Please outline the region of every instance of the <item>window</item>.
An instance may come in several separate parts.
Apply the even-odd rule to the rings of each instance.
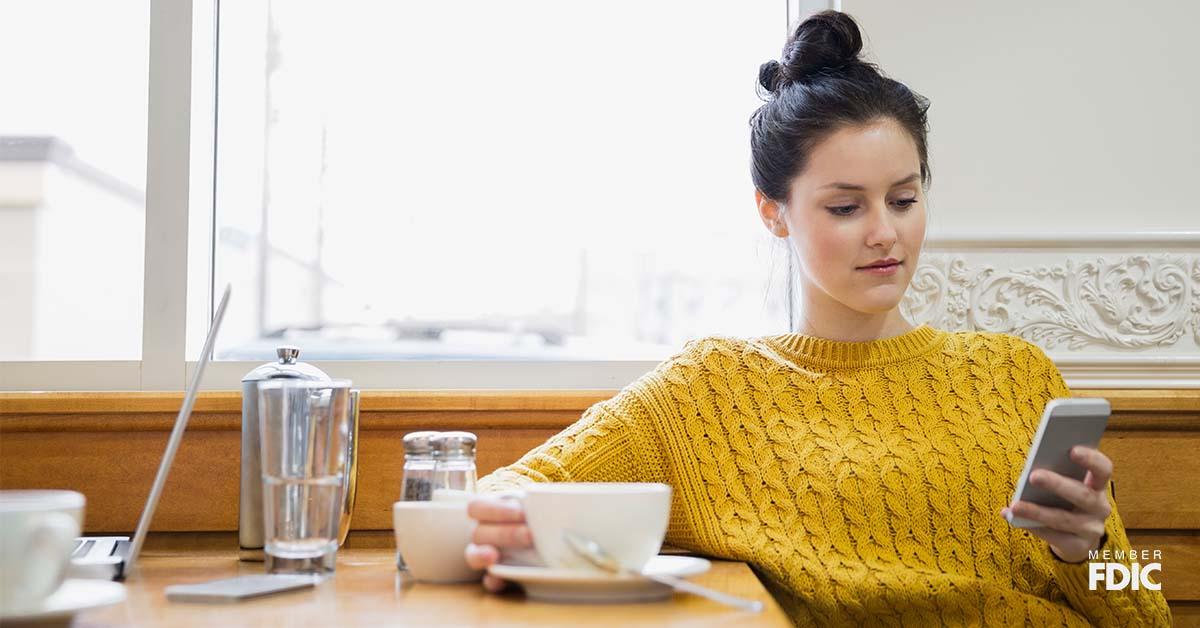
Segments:
[[[776,55],[788,8],[783,2],[717,4],[672,0],[591,4],[548,1],[424,3],[329,2],[245,2],[220,5],[216,201],[216,285],[231,282],[240,298],[232,301],[216,357],[246,360],[270,358],[277,344],[300,344],[311,359],[660,360],[677,350],[687,338],[714,333],[752,335],[785,330],[780,291],[770,292],[768,270],[777,251],[757,218],[749,175],[748,118],[761,103],[755,93],[757,64]]]
[[[279,343],[298,344],[325,370],[365,388],[618,388],[696,335],[769,333],[783,328],[777,277],[767,277],[780,253],[758,225],[747,168],[748,117],[759,104],[754,92],[757,63],[776,55],[780,36],[803,2],[774,0],[719,7],[672,1],[591,6],[545,2],[491,3],[245,2],[95,3],[53,0],[21,6],[21,26],[0,39],[0,54],[23,61],[0,67],[0,78],[20,96],[0,103],[0,285],[0,390],[180,390],[193,372],[217,292],[229,281],[236,289],[204,388],[228,390]]]
[[[0,106],[0,295],[0,361],[138,360],[142,352],[143,236],[145,205],[148,2],[93,3],[61,0],[21,3],[19,19],[9,25],[0,41],[0,81],[7,94]]]

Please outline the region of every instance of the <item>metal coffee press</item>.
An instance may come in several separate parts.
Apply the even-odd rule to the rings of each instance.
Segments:
[[[242,412],[240,489],[238,531],[240,561],[265,561],[264,546],[263,493],[261,457],[261,434],[259,421],[258,388],[260,382],[271,379],[287,378],[323,381],[331,381],[330,377],[315,366],[298,361],[300,349],[293,346],[282,346],[275,349],[279,360],[260,365],[242,378]],[[357,454],[359,414],[359,390],[351,390],[350,433],[339,526],[338,545],[343,544],[349,531],[350,519],[356,496]]]

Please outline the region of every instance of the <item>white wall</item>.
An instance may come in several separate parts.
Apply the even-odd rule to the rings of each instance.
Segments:
[[[843,0],[840,7],[858,20],[866,35],[868,51],[886,72],[932,100],[930,108],[933,230],[950,232],[1186,230],[1200,230],[1200,198],[1194,184],[1200,177],[1200,41],[1194,36],[1200,21],[1200,2],[1177,0],[1141,4],[1111,0],[1028,2],[913,0],[898,2]]]
[[[865,33],[867,54],[887,73],[930,99],[931,237],[905,304],[913,319],[949,329],[975,329],[1016,334],[1045,348],[1074,387],[1200,387],[1200,200],[1193,183],[1200,177],[1200,44],[1193,34],[1200,21],[1200,3],[1178,0],[1150,3],[1096,1],[998,2],[935,0],[878,1],[842,0],[841,9],[855,16]]]

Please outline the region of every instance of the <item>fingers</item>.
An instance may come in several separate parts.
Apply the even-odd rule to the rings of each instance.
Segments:
[[[522,523],[508,523],[502,524],[480,523],[475,529],[472,535],[472,543],[479,545],[488,545],[507,548],[520,548],[531,547],[533,542],[531,533],[528,527]]]
[[[499,551],[496,547],[489,545],[479,545],[472,543],[467,546],[465,550],[465,556],[468,566],[473,569],[485,569],[499,561]]]
[[[483,585],[486,590],[493,593],[497,593],[503,590],[508,586],[508,582],[490,574],[485,574],[483,578]]]
[[[496,496],[485,496],[474,499],[468,504],[467,511],[468,516],[481,522],[492,523],[524,523],[523,509],[519,501]]]
[[[1090,512],[1107,516],[1110,507],[1103,493],[1090,488],[1084,483],[1046,469],[1039,469],[1030,473],[1030,483],[1035,486],[1049,490],[1062,497],[1083,511]]]
[[[498,562],[499,558],[499,552],[496,546],[469,544],[465,550],[466,562],[473,569],[485,569]],[[485,589],[493,593],[500,592],[508,586],[509,582],[485,572],[482,579],[482,583]]]
[[[1091,514],[1081,514],[1067,511],[1062,509],[1046,507],[1022,500],[1014,503],[1008,508],[1015,516],[1025,519],[1036,521],[1052,529],[1082,537],[1093,537],[1098,538],[1104,532],[1104,521]]]
[[[1071,460],[1084,467],[1090,471],[1090,477],[1089,488],[1102,492],[1111,478],[1113,469],[1112,461],[1104,454],[1097,449],[1081,446],[1071,448],[1070,456]]]
[[[1059,557],[1070,562],[1078,562],[1083,559],[1083,550],[1097,546],[1095,540],[1103,538],[1105,522],[1112,510],[1106,492],[1113,468],[1111,460],[1095,448],[1076,446],[1070,450],[1070,459],[1088,470],[1082,483],[1047,469],[1040,469],[1030,474],[1030,483],[1060,496],[1075,507],[1074,511],[1040,505],[1025,501],[1018,501],[1001,510],[1002,515],[1011,514],[1021,518],[1041,523],[1044,527],[1027,529],[1030,533],[1045,540]]]

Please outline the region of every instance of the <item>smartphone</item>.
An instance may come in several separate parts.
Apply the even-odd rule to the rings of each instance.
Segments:
[[[278,574],[280,575],[256,574],[216,580],[203,583],[170,585],[165,590],[167,599],[171,601],[219,603],[233,602],[280,592],[312,587],[323,579],[319,576]]]
[[[1071,460],[1069,456],[1070,450],[1076,446],[1097,447],[1105,430],[1111,410],[1108,400],[1096,398],[1061,398],[1052,400],[1047,404],[1027,456],[1025,465],[1010,503],[1021,500],[1048,507],[1074,510],[1074,505],[1050,490],[1034,486],[1029,483],[1030,474],[1037,469],[1046,469],[1082,482],[1086,477],[1087,469]],[[1019,518],[1009,512],[1006,517],[1011,525],[1020,528],[1038,528],[1044,526],[1040,522]]]

